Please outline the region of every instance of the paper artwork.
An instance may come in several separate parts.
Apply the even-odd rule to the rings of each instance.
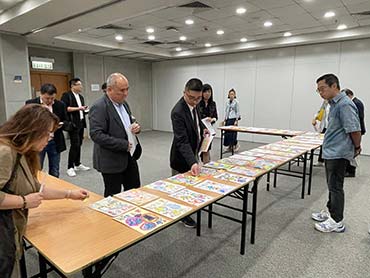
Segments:
[[[225,172],[218,175],[214,176],[214,178],[224,180],[224,181],[236,183],[240,185],[244,185],[249,183],[249,182],[253,180],[252,178],[244,176],[234,174],[226,172]]]
[[[184,189],[185,187],[181,185],[176,184],[161,180],[160,180],[158,181],[157,181],[145,186],[147,188],[160,191],[169,194],[171,194],[177,191]]]
[[[167,179],[168,180],[171,182],[172,182],[184,185],[192,186],[202,181],[205,178],[190,175],[188,174],[180,174],[176,175]]]
[[[208,195],[193,191],[188,189],[184,189],[168,196],[182,201],[194,206],[199,206],[212,200],[214,198]]]
[[[197,188],[208,191],[214,192],[220,194],[225,195],[234,190],[235,190],[235,187],[233,186],[228,185],[212,181],[208,180],[207,180],[195,186]]]
[[[115,195],[114,196],[122,200],[124,200],[139,206],[143,204],[147,203],[156,199],[159,198],[158,196],[148,193],[140,189],[130,189],[132,190],[125,191]]]
[[[142,206],[146,209],[161,215],[169,218],[174,219],[178,218],[182,216],[188,212],[192,210],[192,208],[187,206],[164,199],[161,198]]]
[[[149,233],[169,222],[169,221],[160,216],[148,211],[141,208],[137,208],[114,218],[114,220],[118,221],[127,226],[143,234]]]
[[[98,211],[113,217],[115,217],[135,208],[137,207],[133,205],[132,204],[115,199],[112,197],[107,197],[90,205],[91,208]]]
[[[229,170],[230,172],[244,175],[248,176],[253,177],[259,176],[260,174],[264,173],[264,170],[260,169],[247,167],[236,166]]]
[[[235,165],[233,165],[222,163],[212,161],[203,166],[210,167],[216,169],[223,169],[225,170],[230,169]]]

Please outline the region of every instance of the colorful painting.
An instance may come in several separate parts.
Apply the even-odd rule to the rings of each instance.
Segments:
[[[125,191],[115,195],[114,196],[118,198],[129,202],[139,206],[143,204],[147,203],[156,199],[159,198],[158,196],[148,193],[140,189],[130,189],[132,190]]]
[[[148,211],[141,208],[137,208],[114,218],[114,220],[118,221],[131,228],[143,234],[149,233],[164,225],[169,221],[160,216]]]
[[[235,187],[233,186],[228,185],[220,183],[213,181],[207,180],[195,186],[197,188],[208,191],[214,192],[220,194],[225,195],[234,190],[235,190]]]
[[[219,170],[211,168],[203,167],[201,167],[200,174],[199,176],[204,177],[208,177],[213,176],[218,173],[219,173]]]
[[[248,177],[234,174],[226,172],[225,172],[218,175],[214,176],[214,178],[222,180],[229,182],[238,183],[236,184],[243,185],[248,184],[249,182],[253,180],[253,178]]]
[[[246,167],[236,166],[229,170],[229,171],[233,173],[235,173],[252,177],[256,177],[260,175],[265,172],[265,171],[261,169]]]
[[[231,156],[228,158],[233,159],[244,160],[251,161],[255,160],[259,155],[253,154],[255,155],[246,155],[240,154],[236,154]]]
[[[198,176],[193,176],[189,174],[180,174],[176,175],[167,179],[168,180],[175,183],[185,185],[192,186],[202,181],[205,178]]]
[[[245,160],[229,158],[224,158],[219,160],[216,162],[224,164],[237,165],[241,166],[245,165],[247,161]]]
[[[187,189],[184,189],[168,196],[182,201],[194,206],[199,206],[212,200],[214,197]]]
[[[177,191],[184,189],[186,187],[176,184],[161,180],[155,182],[145,186],[147,188],[160,191],[169,194],[171,194]]]
[[[181,217],[188,212],[192,210],[192,208],[181,204],[164,199],[161,198],[142,206],[146,209],[161,215],[169,218],[174,219]]]
[[[98,211],[113,217],[115,217],[135,208],[137,207],[129,203],[118,200],[112,197],[107,197],[90,205],[91,208]]]
[[[205,165],[204,166],[216,169],[221,169],[226,170],[230,169],[235,165],[233,165],[222,163],[212,161],[210,162]]]

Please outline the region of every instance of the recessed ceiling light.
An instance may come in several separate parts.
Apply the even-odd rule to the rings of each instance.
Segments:
[[[330,18],[335,16],[335,13],[333,11],[329,11],[325,13],[324,16],[326,18]]]
[[[343,24],[339,24],[341,25],[338,25],[337,29],[340,30],[342,30],[347,29],[347,25]]]
[[[120,41],[124,40],[123,39],[123,36],[119,34],[117,35],[115,35],[115,40]]]
[[[181,47],[177,47],[175,50],[178,52],[182,51],[182,48]]]
[[[153,35],[149,35],[148,38],[150,40],[155,40],[155,36]]]
[[[217,30],[216,34],[217,33],[219,35],[223,35],[224,33],[224,31],[222,30]]]
[[[241,7],[239,8],[237,8],[236,11],[237,14],[244,14],[247,10],[245,8]]]
[[[247,38],[244,37],[240,39],[240,42],[247,42]]]
[[[211,43],[205,43],[204,46],[207,47],[211,47],[212,46]]]
[[[293,34],[290,32],[285,32],[284,35],[284,37],[289,37]]]
[[[195,22],[191,19],[188,19],[184,22],[188,25],[191,25]]]
[[[78,32],[82,32],[82,31],[81,27],[79,30],[78,28]]]
[[[265,23],[264,21],[264,26],[267,27],[271,27],[273,25],[272,22],[268,21],[266,21]]]
[[[182,41],[184,41],[188,38],[185,36],[181,36],[178,38]]]
[[[154,28],[150,27],[149,26],[146,30],[147,33],[153,33],[154,32]]]

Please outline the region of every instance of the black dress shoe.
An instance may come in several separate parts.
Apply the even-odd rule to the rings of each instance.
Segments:
[[[185,227],[190,228],[195,228],[197,224],[196,223],[190,216],[188,216],[184,217],[181,221],[184,225]]]
[[[351,173],[347,172],[345,173],[345,177],[355,177],[355,173]]]

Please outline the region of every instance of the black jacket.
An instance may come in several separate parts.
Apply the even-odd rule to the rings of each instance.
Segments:
[[[69,118],[70,121],[78,128],[86,128],[86,119],[85,115],[88,113],[84,112],[83,115],[84,115],[82,121],[80,119],[80,115],[79,111],[70,112],[69,113],[67,109],[67,114]],[[61,100],[66,106],[66,108],[71,107],[78,107],[78,105],[76,99],[73,94],[72,91],[67,91],[69,92],[66,92],[62,95]],[[82,107],[83,106],[85,106],[84,98],[80,93],[79,95]]]
[[[361,133],[363,136],[366,132],[366,130],[364,120],[364,106],[361,100],[360,100],[356,97],[355,97],[352,99],[358,110],[360,122],[361,129]]]
[[[65,149],[66,151],[66,145],[64,135],[62,129],[69,124],[68,119],[66,107],[64,103],[60,101],[56,100],[54,100],[54,104],[52,106],[53,112],[59,119],[59,121],[64,123],[63,127],[55,131],[54,136],[54,140],[56,144],[57,150],[59,153],[64,151]],[[35,97],[37,98],[31,99],[26,101],[26,104],[36,103],[37,104],[41,104],[40,97]]]
[[[177,103],[174,107],[171,112],[171,117],[173,132],[174,136],[171,148],[170,159],[170,165],[172,169],[176,170],[181,173],[189,171],[194,163],[199,163],[196,159],[197,154],[200,146],[203,139],[203,132],[205,127],[201,121],[201,117],[199,111],[197,107],[195,108],[197,113],[200,126],[200,136],[201,140],[198,142],[197,130],[196,130],[190,109],[185,101],[183,96]]]
[[[93,158],[93,165],[96,170],[102,173],[120,173],[126,170],[130,153],[127,151],[128,147],[128,137],[124,126],[118,113],[107,95],[104,95],[95,102],[92,106],[89,114],[90,132],[90,136],[94,143]],[[140,143],[138,142],[133,157],[137,160],[140,156],[142,151]],[[127,103],[123,103],[125,108],[130,117],[131,124],[134,122],[131,112]]]

